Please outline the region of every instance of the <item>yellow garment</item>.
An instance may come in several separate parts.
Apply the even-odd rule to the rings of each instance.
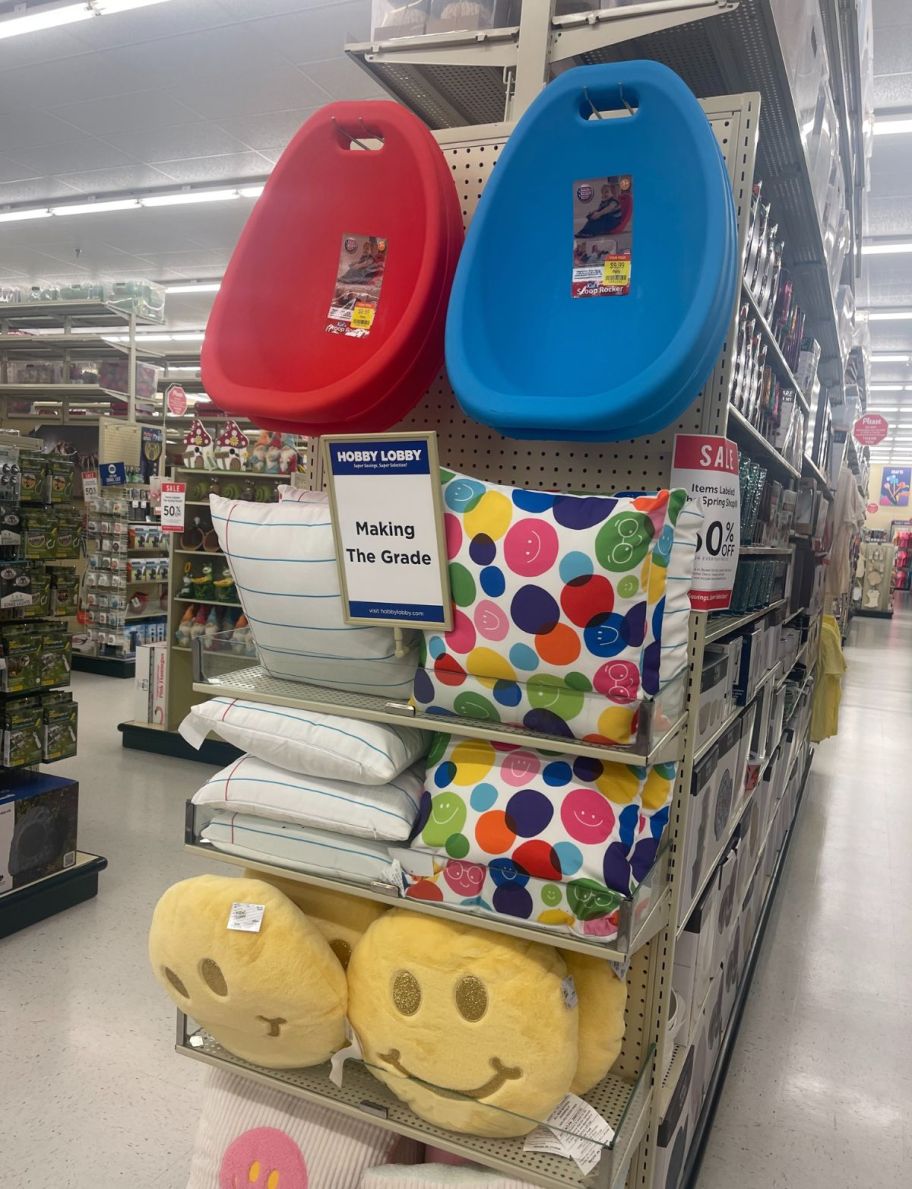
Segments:
[[[818,659],[816,669],[816,682],[813,696],[810,735],[811,742],[818,743],[838,733],[838,722],[842,677],[847,668],[842,650],[840,629],[834,616],[824,615],[822,623]]]

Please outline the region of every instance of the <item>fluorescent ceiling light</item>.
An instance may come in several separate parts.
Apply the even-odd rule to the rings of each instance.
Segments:
[[[165,290],[166,294],[182,294],[209,293],[216,292],[220,289],[221,281],[212,281],[210,282],[203,282],[180,284],[166,285]]]
[[[112,15],[126,11],[130,11],[157,4],[167,2],[167,0],[89,0],[97,15]]]
[[[901,363],[908,363],[911,355],[902,353],[873,353],[871,357],[872,361],[878,363],[886,363],[890,362]],[[169,288],[168,292],[172,291]]]
[[[899,392],[908,390],[909,386],[902,384],[872,383],[869,387],[869,391],[874,392]]]
[[[184,372],[196,374],[200,373],[201,369],[199,366],[187,365],[171,365],[167,368],[169,373]],[[170,376],[162,377],[163,382],[169,382],[171,377]]]
[[[204,338],[204,331],[197,332],[178,332],[172,333],[170,337],[172,341],[179,342],[184,341],[188,342],[195,341],[202,341]]]
[[[0,222],[10,222],[48,217],[52,214],[49,208],[33,208],[28,210],[2,212],[0,215]]]
[[[157,207],[226,200],[231,200],[239,197],[239,191],[235,189],[220,189],[216,190],[189,191],[145,197],[141,198],[141,204],[146,207]]]
[[[265,188],[265,184],[257,184],[259,185],[244,186],[239,188],[239,193],[242,197],[251,198],[257,198],[262,194]]]
[[[912,252],[912,240],[904,240],[906,241],[883,242],[873,242],[863,243],[861,250],[863,255],[876,255],[908,253]]]
[[[50,9],[26,11],[22,14],[0,21],[0,39],[62,26],[93,18],[96,15],[87,3],[78,3]]]
[[[50,214],[57,216],[88,214],[134,209],[139,207],[139,201],[135,199],[124,199],[95,202],[80,203],[69,205],[61,205],[50,208]]]
[[[898,310],[885,310],[869,309],[866,311],[868,321],[903,321],[912,320],[912,309]]]
[[[873,130],[874,135],[891,135],[904,134],[912,132],[912,117],[889,118],[882,115],[876,117]]]

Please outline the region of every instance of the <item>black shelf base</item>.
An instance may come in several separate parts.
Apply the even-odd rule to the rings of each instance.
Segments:
[[[220,740],[206,738],[199,750],[193,748],[175,731],[165,730],[133,722],[122,722],[117,726],[122,735],[122,747],[185,759],[223,767],[241,757],[244,753],[232,745]]]
[[[859,609],[853,612],[854,616],[874,618],[889,619],[893,617],[893,608],[885,610]]]
[[[132,680],[135,674],[135,658],[103,657],[73,653],[72,660],[72,670]]]
[[[42,879],[0,896],[0,939],[95,897],[98,891],[98,875],[107,865],[107,859],[101,856],[82,856],[88,860],[48,878]]]

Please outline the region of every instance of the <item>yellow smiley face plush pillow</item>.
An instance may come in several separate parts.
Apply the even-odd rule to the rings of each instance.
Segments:
[[[298,880],[246,871],[245,875],[251,878],[261,878],[284,893],[316,926],[326,939],[343,968],[347,970],[353,949],[369,926],[388,910],[385,905]]]
[[[578,1064],[578,1008],[566,964],[555,949],[400,910],[389,911],[370,926],[353,952],[348,971],[350,1021],[361,1043],[367,1067],[419,1116],[435,1124],[460,1132],[488,1136],[522,1136],[548,1115],[570,1089]]]
[[[619,1056],[625,1032],[626,982],[618,978],[606,960],[572,951],[565,951],[563,956],[574,983],[579,1005],[579,1062],[571,1088],[572,1093],[583,1095],[596,1086],[609,1071]]]
[[[179,882],[166,891],[154,910],[149,939],[149,955],[154,974],[171,998],[230,1052],[253,1063],[272,1068],[300,1068],[322,1063],[346,1043],[344,1025],[347,1003],[346,974],[321,931],[280,890],[260,880],[206,875]],[[234,903],[264,905],[260,931],[246,932],[227,928]]]

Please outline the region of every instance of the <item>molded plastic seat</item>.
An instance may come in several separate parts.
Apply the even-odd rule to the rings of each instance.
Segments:
[[[369,413],[373,429],[393,425],[419,400],[442,365],[442,331],[448,294],[462,236],[461,212],[450,169],[430,131],[400,105],[386,101],[331,104],[314,115],[300,130],[281,157],[240,238],[213,307],[202,355],[202,374],[208,390],[226,412],[249,417],[265,427],[317,433],[342,424],[354,431]],[[360,236],[382,246],[382,281],[372,320],[361,335],[328,332],[330,307],[341,286],[369,285],[377,263],[354,251],[350,268],[340,268],[340,253]],[[383,140],[379,149],[361,149],[354,141]]]
[[[637,61],[575,68],[548,85],[518,122],[483,193],[467,235],[451,295],[446,334],[447,370],[465,413],[510,436],[549,439],[620,440],[660,430],[679,416],[694,399],[713,368],[729,327],[737,290],[737,230],[731,189],[718,144],[702,108],[680,78],[658,62]],[[630,250],[629,292],[574,297],[573,272],[591,242],[612,242],[611,235],[629,237],[603,252]],[[607,229],[615,189],[627,188],[614,202],[615,225]],[[585,199],[593,206],[585,221],[580,213]]]

